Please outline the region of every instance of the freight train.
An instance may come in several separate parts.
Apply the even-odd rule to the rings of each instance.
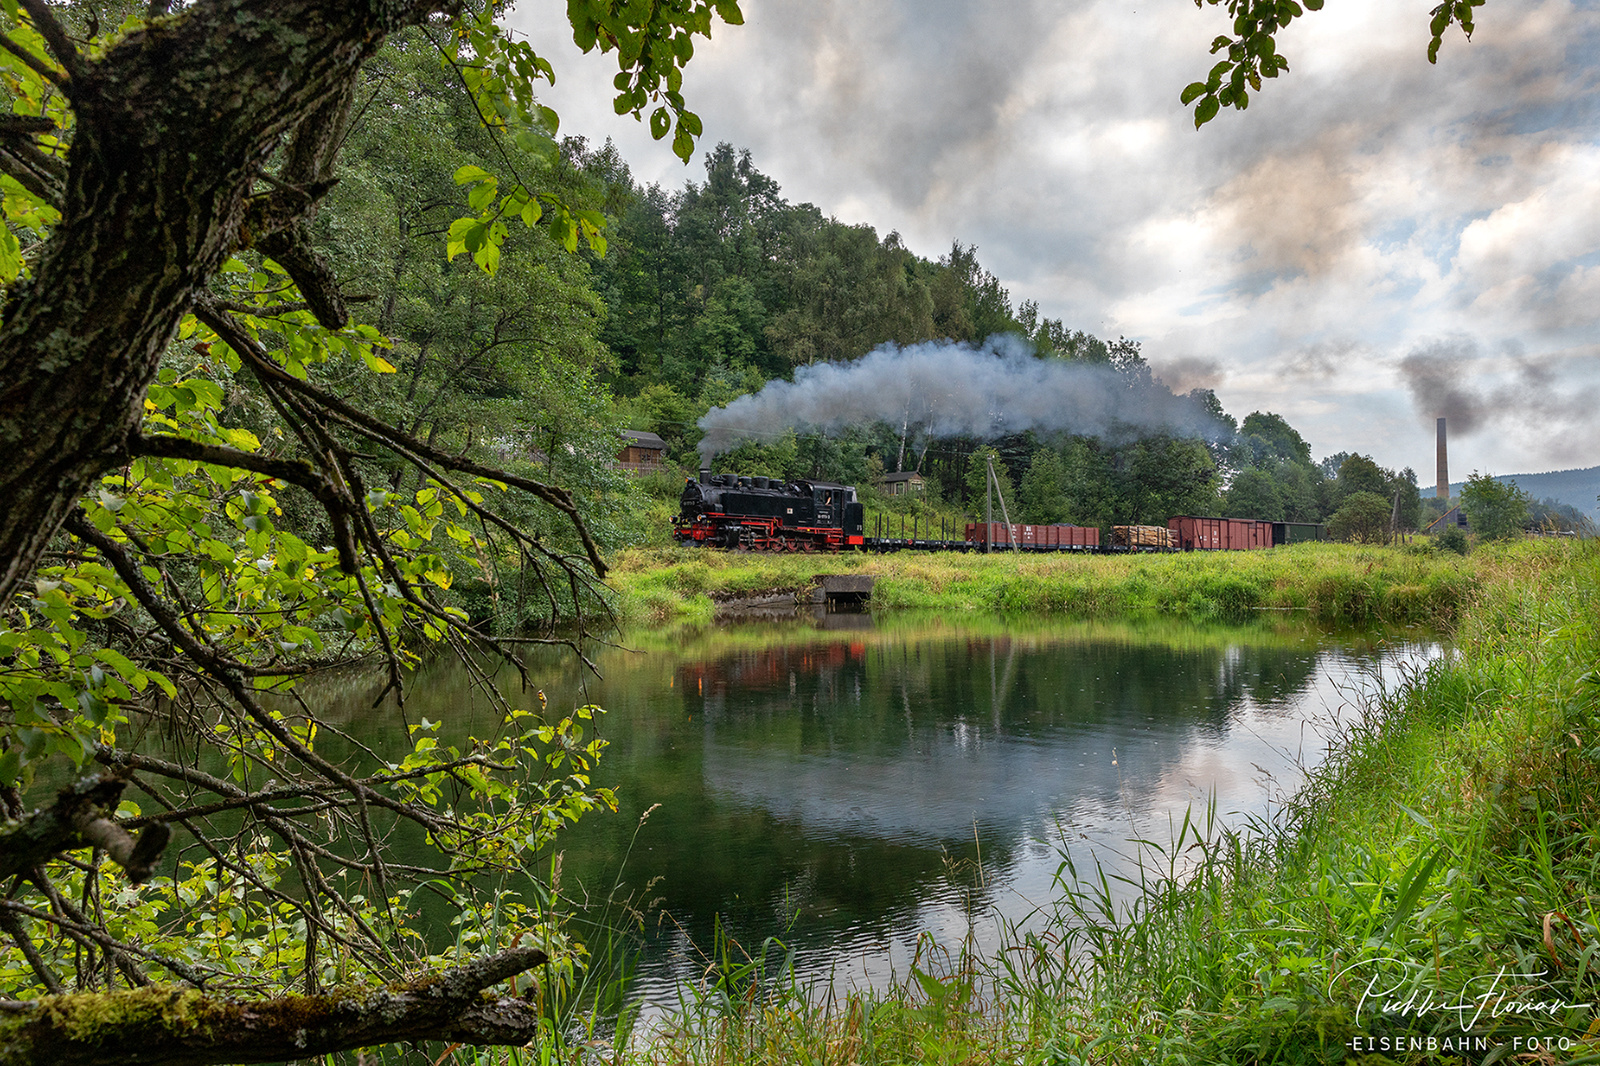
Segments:
[[[796,481],[703,472],[700,479],[688,478],[681,495],[679,513],[674,520],[674,538],[680,543],[765,551],[891,551],[905,549],[956,551],[1017,550],[1026,552],[1236,550],[1260,548],[1301,541],[1327,539],[1321,525],[1240,519],[1176,516],[1165,527],[1114,526],[1111,543],[1102,547],[1098,528],[1066,525],[1026,525],[995,523],[968,523],[963,540],[927,536],[914,524],[908,538],[903,522],[898,536],[879,519],[871,535],[867,534],[864,510],[854,487],[822,481]]]

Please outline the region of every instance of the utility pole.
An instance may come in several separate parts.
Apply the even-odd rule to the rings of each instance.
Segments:
[[[991,489],[995,495],[999,496],[1003,519],[1007,527],[1007,536],[1015,554],[1020,554],[1020,548],[1010,522],[1007,508],[1002,493],[1000,493],[997,478],[993,469],[993,454],[986,454],[987,487]],[[992,521],[992,513],[986,501],[986,520]],[[986,544],[992,538],[986,537]]]
[[[994,478],[992,467],[992,459],[986,454],[986,498],[985,515],[984,554],[990,553],[992,545],[992,505]]]

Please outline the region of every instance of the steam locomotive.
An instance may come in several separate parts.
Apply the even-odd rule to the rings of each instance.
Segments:
[[[700,480],[688,479],[681,495],[679,515],[674,519],[674,537],[678,542],[767,551],[833,551],[864,545],[864,509],[854,487],[819,481],[784,482],[778,479],[724,474],[714,475],[702,470]]]

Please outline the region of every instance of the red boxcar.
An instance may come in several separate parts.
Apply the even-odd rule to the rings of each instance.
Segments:
[[[967,523],[966,528],[966,540],[971,543],[1010,547],[1013,543],[1024,548],[1098,547],[1100,530],[1096,527],[1082,527],[1062,524],[1034,525],[995,523]]]
[[[1272,522],[1243,519],[1187,516],[1177,516],[1169,519],[1168,527],[1173,537],[1173,547],[1182,550],[1244,550],[1273,547]]]

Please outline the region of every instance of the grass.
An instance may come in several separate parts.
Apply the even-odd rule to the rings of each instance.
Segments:
[[[547,1050],[552,1060],[683,1066],[803,1063],[873,1066],[907,1063],[1005,1064],[1600,1062],[1600,981],[1600,549],[1593,543],[1480,549],[1465,570],[1396,552],[1327,548],[1246,556],[1231,566],[1183,558],[1066,560],[1055,580],[1076,583],[1089,573],[1121,588],[1118,604],[1183,605],[1230,580],[1251,589],[1251,603],[1302,606],[1315,613],[1414,611],[1412,587],[1449,589],[1454,651],[1368,701],[1337,749],[1272,817],[1225,828],[1210,809],[1192,812],[1166,841],[1137,841],[1147,863],[1123,883],[1066,850],[1048,910],[992,957],[925,941],[910,972],[889,989],[825,992],[800,985],[780,946],[766,945],[751,958],[725,942],[673,1017],[630,1039]],[[930,557],[880,560],[904,587],[1001,590],[1054,560],[985,561],[973,577]],[[697,565],[698,593],[752,585],[756,571],[803,579],[795,560],[768,571],[738,557],[700,558],[670,565]],[[517,1052],[489,1051],[473,1061],[509,1064]]]
[[[874,608],[958,610],[1080,618],[1125,614],[1170,615],[1195,619],[1238,618],[1258,612],[1298,612],[1327,623],[1453,625],[1480,582],[1480,570],[1497,554],[1485,551],[1466,559],[1451,554],[1329,544],[1304,544],[1256,552],[1104,556],[921,553],[770,556],[690,548],[635,550],[618,557],[612,576],[623,619],[634,624],[709,620],[718,602],[770,593],[802,592],[814,587],[820,573],[870,573],[879,577],[873,596]]]

